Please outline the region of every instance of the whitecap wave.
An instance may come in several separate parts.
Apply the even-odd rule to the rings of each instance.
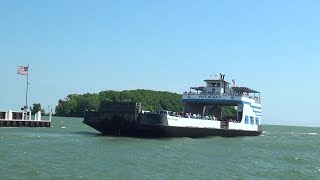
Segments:
[[[301,135],[314,135],[312,136],[317,135],[318,135],[318,133],[298,133]]]

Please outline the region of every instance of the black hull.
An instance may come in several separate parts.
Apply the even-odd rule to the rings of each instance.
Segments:
[[[137,137],[156,138],[179,137],[189,137],[193,138],[202,137],[215,136],[228,137],[251,136],[259,136],[263,131],[252,131],[236,130],[224,129],[202,128],[176,127],[171,126],[157,125],[142,125],[134,127],[128,128],[120,128],[118,129],[112,128],[101,122],[89,123],[84,121],[84,123],[92,127],[104,135],[111,136],[118,136]]]
[[[167,115],[161,114],[145,114],[137,112],[137,106],[133,103],[106,103],[102,106],[107,106],[110,108],[97,112],[86,112],[85,117],[83,123],[84,123],[100,132],[104,135],[115,136],[145,137],[163,138],[170,137],[188,137],[195,138],[199,137],[216,136],[228,137],[249,136],[259,136],[263,131],[246,131],[242,130],[222,129],[207,128],[185,127],[176,127],[168,125]]]
[[[189,137],[193,138],[202,137],[215,136],[228,137],[249,136],[258,136],[263,132],[259,131],[247,131],[237,130],[223,129],[203,128],[196,128],[182,127],[162,126],[157,126],[152,128],[152,131],[150,131],[150,136],[155,135],[158,137]],[[157,133],[153,133],[155,129]]]

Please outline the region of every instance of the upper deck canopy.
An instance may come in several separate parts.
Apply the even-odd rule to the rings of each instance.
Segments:
[[[206,79],[208,80],[204,80],[204,82],[209,83],[214,83],[221,82],[225,83],[230,84],[230,83],[224,80],[220,79]]]
[[[202,86],[200,87],[191,87],[189,88],[197,91],[202,91],[206,88]]]
[[[240,93],[246,92],[247,93],[261,93],[258,91],[254,90],[247,87],[232,87],[233,91]]]

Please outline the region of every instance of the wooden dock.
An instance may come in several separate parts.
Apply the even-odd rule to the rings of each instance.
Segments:
[[[29,112],[29,114],[26,112],[15,112],[10,110],[7,112],[1,112],[0,110],[0,127],[51,127],[51,119],[52,115],[50,112],[49,119],[50,120],[42,120],[41,117],[41,112],[36,113],[34,117],[34,120],[31,119],[31,112]]]

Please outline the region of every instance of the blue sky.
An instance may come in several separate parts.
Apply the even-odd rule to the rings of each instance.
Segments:
[[[75,93],[98,92],[105,90],[149,89],[182,93],[191,86],[204,85],[202,80],[217,72],[226,73],[226,80],[236,79],[238,85],[247,86],[262,92],[263,119],[265,124],[281,124],[311,126],[320,126],[319,110],[320,104],[319,91],[320,43],[320,1],[269,0],[265,1],[245,0],[241,1],[187,0],[178,0],[144,1],[140,0],[94,1],[68,0],[40,1],[32,0],[28,1],[2,0],[0,4],[0,81],[2,82],[0,90],[0,109],[18,109],[24,104],[25,88],[25,77],[16,74],[17,65],[30,65],[30,87],[29,100],[31,104],[36,102],[54,108],[58,100]]]

